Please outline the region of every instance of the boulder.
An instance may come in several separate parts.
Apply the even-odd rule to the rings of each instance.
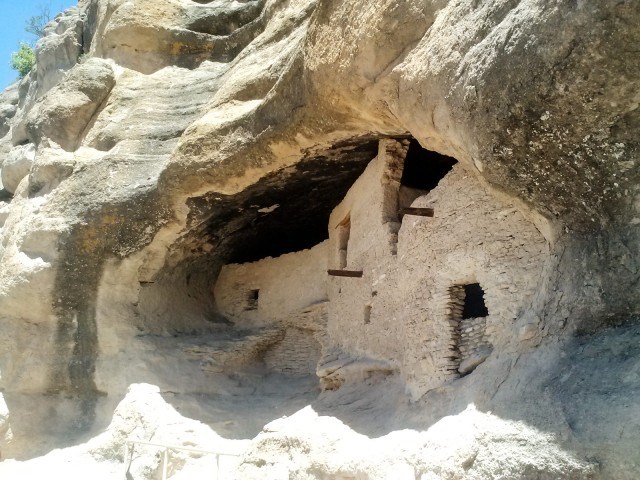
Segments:
[[[74,167],[76,162],[74,154],[66,151],[54,144],[45,143],[40,145],[35,162],[32,167],[29,178],[29,193],[32,195],[43,195],[50,192],[73,173]]]
[[[36,155],[35,145],[30,143],[26,145],[14,147],[5,159],[2,165],[1,175],[4,188],[11,193],[15,192],[21,180],[28,175]]]

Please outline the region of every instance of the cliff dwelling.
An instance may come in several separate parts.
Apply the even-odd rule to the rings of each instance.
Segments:
[[[538,231],[512,207],[493,199],[455,160],[424,149],[414,140],[381,139],[377,153],[341,199],[326,198],[327,205],[334,206],[327,223],[328,239],[311,248],[241,264],[223,265],[213,291],[218,313],[242,328],[282,328],[283,336],[263,352],[265,364],[276,371],[312,375],[318,368],[321,383],[330,390],[377,370],[389,373],[396,371],[407,378],[407,389],[417,398],[429,390],[473,372],[509,334],[515,315],[530,302],[536,278],[534,271],[542,268],[546,243]],[[482,279],[482,287],[479,282],[457,283],[467,278]],[[487,305],[495,305],[490,316]],[[415,265],[423,266],[418,274]]]
[[[60,471],[69,479],[407,480],[580,479],[636,479],[640,470],[640,321],[640,55],[640,1],[562,2],[547,0],[378,0],[80,0],[42,25],[37,43],[19,47],[32,60],[0,94],[0,479],[37,479]]]

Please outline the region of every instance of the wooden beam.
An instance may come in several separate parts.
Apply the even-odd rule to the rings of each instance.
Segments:
[[[434,208],[422,208],[410,207],[406,207],[399,210],[400,215],[409,215],[429,217],[434,217]]]
[[[328,270],[327,271],[328,275],[334,276],[359,278],[363,276],[363,271],[343,270],[336,270],[330,269]]]

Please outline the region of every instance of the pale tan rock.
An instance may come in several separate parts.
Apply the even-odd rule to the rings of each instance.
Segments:
[[[38,96],[42,96],[61,81],[67,71],[76,65],[80,56],[83,52],[82,37],[84,23],[79,8],[75,7],[62,12],[53,19],[45,29],[44,36],[36,43],[37,75],[36,80],[38,84]]]
[[[70,176],[73,172],[76,161],[76,155],[65,151],[57,145],[46,142],[42,142],[31,170],[29,178],[29,190],[32,195],[38,194],[41,195],[48,193],[59,185],[62,181]],[[79,157],[83,157],[80,153]]]
[[[0,95],[0,138],[5,136],[9,132],[11,121],[16,112],[19,98],[18,91],[18,87],[17,82],[6,88]]]
[[[5,164],[12,149],[33,142],[37,156],[29,172],[0,193],[0,387],[9,414],[3,414],[3,456],[35,456],[99,434],[132,384],[151,383],[159,390],[137,390],[154,400],[117,415],[118,433],[104,447],[113,465],[128,426],[152,436],[151,422],[161,422],[162,394],[230,436],[253,437],[268,420],[297,412],[311,402],[322,417],[293,416],[260,436],[245,457],[241,478],[439,478],[539,478],[635,478],[639,435],[631,426],[640,413],[636,392],[638,276],[638,77],[639,9],[635,2],[503,2],[315,0],[219,1],[85,0],[52,23],[38,48],[38,65],[17,87],[0,97],[0,163]],[[427,149],[454,157],[459,163],[429,192],[400,184],[410,139]],[[73,448],[19,464],[2,462],[2,476],[30,479],[72,463],[79,478],[98,477],[101,465]],[[461,288],[477,281],[485,290],[487,317],[465,317]],[[207,359],[222,351],[241,361],[209,370],[184,352],[196,344]],[[240,326],[278,331],[233,343],[219,340]],[[268,284],[261,309],[244,311],[253,279]],[[146,455],[137,473],[150,478],[159,474],[155,455]],[[171,439],[183,421],[172,413],[162,435]],[[433,216],[398,215],[398,207],[433,211]],[[328,275],[324,268],[350,270],[351,277]],[[320,394],[320,380],[309,375],[315,362],[326,391]],[[80,51],[93,57],[73,66]],[[310,255],[302,252],[329,238]]]
[[[272,478],[277,479],[293,478],[305,479],[332,478],[409,479],[418,478],[449,478],[453,479],[476,478],[495,478],[495,468],[504,452],[509,452],[510,461],[501,468],[499,475],[514,478],[538,478],[542,476],[595,478],[595,466],[578,461],[569,454],[555,449],[550,438],[523,425],[479,412],[472,405],[458,415],[444,418],[426,431],[420,432],[405,430],[374,438],[359,434],[338,419],[319,415],[310,406],[289,418],[277,420],[267,425],[243,456],[236,475],[244,479]]]
[[[114,72],[109,62],[99,59],[91,59],[85,63],[79,64],[67,74],[63,83],[51,90],[37,103],[29,117],[27,128],[31,137],[37,144],[45,138],[49,138],[67,151],[72,151],[76,149],[90,121],[110,92],[115,82]]]
[[[21,180],[28,175],[35,158],[36,153],[34,144],[26,144],[28,145],[14,147],[8,154],[3,161],[1,170],[2,176],[2,183],[5,189],[11,193],[15,192]]]
[[[36,81],[36,72],[33,70],[19,82],[18,87],[19,99],[16,112],[11,125],[11,141],[14,146],[23,144],[29,140],[27,132],[27,118],[34,106],[37,99],[37,93],[38,85]]]

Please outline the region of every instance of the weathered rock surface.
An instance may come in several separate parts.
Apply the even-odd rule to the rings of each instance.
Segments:
[[[2,182],[4,189],[11,193],[15,193],[19,183],[23,178],[29,174],[35,158],[35,145],[31,143],[21,146],[15,147],[9,151],[2,164]]]
[[[593,466],[575,459],[569,454],[556,448],[551,437],[516,422],[506,421],[491,415],[478,412],[472,407],[452,417],[445,417],[425,432],[403,430],[373,439],[355,432],[336,418],[319,416],[309,407],[288,418],[275,421],[265,426],[264,432],[257,436],[245,455],[237,473],[242,479],[285,478],[314,479],[319,478],[356,478],[414,480],[476,478],[480,479],[509,478],[533,479],[538,478],[593,478],[596,472]],[[510,460],[504,461],[505,454]]]
[[[96,436],[115,419],[119,435],[101,443],[113,460],[130,419],[115,409],[130,385],[149,383],[184,400],[188,416],[200,416],[215,399],[241,397],[256,406],[270,389],[253,385],[277,355],[262,355],[263,347],[289,352],[298,341],[318,344],[323,354],[318,370],[331,389],[312,404],[322,417],[307,410],[269,426],[244,454],[239,478],[636,478],[640,432],[634,426],[640,412],[637,337],[640,267],[640,108],[639,3],[536,0],[447,1],[281,0],[213,1],[83,0],[53,21],[38,44],[36,70],[0,95],[0,369],[0,449],[3,457],[28,458]],[[327,283],[329,326],[325,332],[278,334],[246,342],[257,364],[219,361],[214,377],[207,377],[198,361],[185,355],[185,345],[196,337],[217,348],[222,332],[280,319],[238,309],[238,319],[225,314],[212,293],[222,267],[308,249],[330,237],[328,255],[348,257],[337,235],[353,220],[353,242],[380,242],[389,249],[350,253],[351,267],[365,270],[350,284]],[[425,149],[455,158],[459,163],[441,186],[428,193],[404,190],[405,207],[437,210],[429,221],[395,219],[398,205],[357,217],[375,202],[346,202],[330,217],[356,180],[385,152],[404,161],[411,137]],[[489,344],[481,334],[468,348],[483,354],[458,362],[463,352],[438,336],[447,321],[427,302],[456,302],[450,292],[436,292],[436,286],[494,282],[503,289],[486,295],[495,314],[482,324],[498,330]],[[17,478],[37,464],[51,466],[91,454],[85,449],[0,465]],[[291,377],[290,384],[302,393],[281,396],[287,415],[309,403],[316,392]],[[342,319],[336,297],[365,292],[368,299]],[[249,274],[237,287],[244,301],[258,302],[260,291]],[[159,468],[146,456],[135,474],[149,479]],[[401,179],[380,170],[382,184],[399,186]],[[221,432],[226,426],[209,411],[206,421]],[[93,459],[78,476],[103,468]],[[234,433],[246,439],[258,433],[255,427]],[[452,357],[438,358],[435,347],[453,351]],[[446,359],[442,378],[429,373]],[[260,427],[273,418],[266,413],[254,421]],[[424,303],[421,315],[402,313]],[[474,220],[488,211],[493,221]],[[505,256],[516,271],[504,271]],[[163,407],[157,402],[135,411]]]
[[[0,94],[0,138],[5,136],[9,132],[11,121],[16,112],[19,98],[17,84],[13,84]]]
[[[38,41],[36,46],[37,68],[37,80],[39,95],[42,95],[55,86],[64,76],[65,72],[75,66],[83,52],[83,19],[79,8],[71,8],[56,16],[45,29],[45,36]]]
[[[123,447],[125,440],[143,440],[151,438],[157,444],[179,445],[183,441],[189,442],[191,448],[203,450],[221,450],[228,454],[220,463],[220,474],[228,474],[237,462],[236,457],[246,446],[247,440],[230,440],[222,438],[203,423],[183,417],[165,400],[157,387],[146,384],[135,384],[129,388],[125,397],[113,412],[113,419],[103,433],[87,442],[68,448],[54,451],[34,461],[26,462],[7,461],[0,464],[0,472],[4,478],[17,478],[21,477],[36,478],[46,474],[51,464],[65,465],[65,477],[73,479],[85,478],[88,472],[98,479],[112,479],[125,473],[130,478],[146,478],[160,473],[163,448],[136,443],[129,448],[130,456],[125,459]],[[212,456],[194,455],[188,452],[174,451],[171,455],[170,473],[191,468],[202,474],[216,467]],[[195,469],[200,464],[205,468]]]
[[[29,115],[27,126],[30,139],[39,144],[45,138],[49,139],[68,151],[75,151],[82,138],[82,134],[89,124],[92,118],[109,94],[115,83],[115,76],[110,63],[98,58],[77,65],[68,72],[63,83],[47,92],[34,106]]]

